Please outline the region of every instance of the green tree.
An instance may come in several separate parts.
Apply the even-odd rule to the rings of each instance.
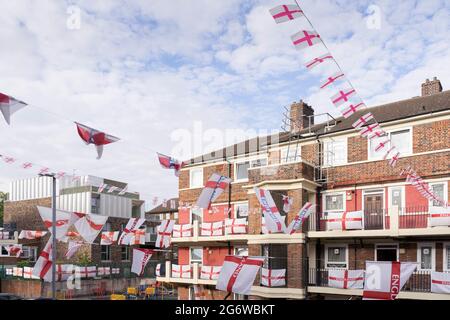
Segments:
[[[4,206],[4,202],[6,199],[6,193],[0,191],[0,226],[3,226],[3,222]]]

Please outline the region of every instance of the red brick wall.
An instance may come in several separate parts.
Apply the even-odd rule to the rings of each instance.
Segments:
[[[415,126],[413,130],[413,151],[416,153],[450,148],[450,120],[443,120],[427,124],[424,124],[419,126]]]
[[[229,253],[228,252],[228,247],[205,247],[203,251],[203,265],[210,266],[222,266],[225,258]],[[231,250],[231,254],[233,254],[233,246],[229,249]]]
[[[360,136],[356,136],[352,137],[348,137],[348,146],[347,150],[348,156],[348,162],[350,163],[359,161],[363,161],[368,159],[368,143],[367,139]]]

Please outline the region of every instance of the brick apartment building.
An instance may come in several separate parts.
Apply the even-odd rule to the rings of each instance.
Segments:
[[[422,84],[422,96],[374,107],[358,113],[347,119],[329,117],[326,122],[314,124],[314,109],[302,102],[291,104],[290,114],[294,124],[289,130],[275,137],[257,138],[193,159],[181,171],[179,182],[179,198],[181,205],[176,223],[187,229],[192,228],[192,232],[172,240],[174,250],[178,251],[178,261],[166,263],[166,275],[156,280],[178,285],[179,299],[194,299],[194,285],[199,285],[207,299],[222,299],[225,293],[214,290],[216,281],[201,279],[201,266],[221,266],[227,254],[266,256],[265,269],[286,269],[286,287],[261,286],[261,275],[257,276],[250,296],[233,298],[344,299],[362,296],[362,290],[336,289],[328,286],[327,273],[330,268],[341,268],[349,270],[364,269],[366,260],[387,261],[396,260],[418,262],[419,268],[402,291],[398,298],[421,299],[449,299],[450,296],[430,294],[430,270],[450,271],[450,227],[429,227],[428,213],[441,209],[439,205],[424,198],[399,173],[401,168],[411,165],[443,200],[448,201],[450,178],[450,91],[443,91],[440,81],[435,78]],[[254,186],[270,190],[281,214],[286,216],[286,224],[290,223],[301,207],[308,201],[313,203],[314,209],[303,230],[291,235],[262,233],[262,216],[259,203],[253,190]],[[395,169],[373,152],[373,146],[351,126],[354,121],[368,110],[372,113],[403,155]],[[206,181],[215,172],[232,178],[233,182],[214,204],[211,211],[183,207],[187,202],[194,205]],[[332,212],[363,210],[363,230],[341,231],[327,231],[327,215]],[[219,236],[201,236],[200,224],[210,222],[219,222],[229,218],[241,218],[247,221],[247,233]],[[293,196],[294,202],[288,215],[282,211],[282,195]],[[186,267],[186,274],[182,276],[171,271],[173,265]]]
[[[126,183],[90,176],[84,176],[74,181],[72,177],[63,178],[58,180],[57,209],[90,214],[97,214],[110,216],[102,231],[113,231],[122,230],[131,217],[137,218],[144,217],[144,201],[140,199],[139,193],[127,192],[123,195],[119,195],[120,190],[126,187]],[[10,189],[4,209],[4,226],[6,230],[16,235],[14,242],[23,245],[24,252],[20,258],[8,257],[4,254],[0,255],[0,264],[7,265],[14,265],[21,260],[28,260],[32,266],[51,235],[47,234],[43,239],[31,240],[17,240],[17,234],[22,230],[47,230],[39,214],[37,206],[51,207],[52,180],[48,177],[37,177],[10,182]],[[57,262],[63,264],[72,263],[77,264],[87,260],[91,265],[120,267],[123,274],[129,274],[132,260],[132,246],[121,246],[114,244],[110,246],[100,246],[100,235],[92,245],[85,245],[68,261],[64,256],[68,245],[58,241]],[[109,193],[107,188],[99,193],[99,187],[103,184],[119,188],[119,190]],[[150,235],[146,234],[146,241],[150,241]],[[76,231],[73,227],[68,231]]]

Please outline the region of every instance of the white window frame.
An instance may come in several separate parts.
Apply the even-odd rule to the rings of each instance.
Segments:
[[[397,243],[378,243],[380,244],[375,244],[374,251],[374,261],[378,261],[377,258],[377,249],[381,247],[394,246],[396,247],[396,258],[398,262],[399,260],[399,244]]]
[[[430,189],[431,190],[432,186],[435,185],[443,184],[444,188],[443,189],[443,199],[441,199],[447,202],[448,202],[448,181],[440,181],[430,183],[432,182],[429,183]],[[429,211],[433,213],[434,212],[438,212],[442,211],[443,207],[441,206],[434,206],[433,204],[433,200],[429,200]]]
[[[203,247],[194,246],[189,248],[189,263],[191,266],[193,262],[194,263],[203,264],[203,260],[204,256]],[[196,260],[192,260],[192,251],[195,249],[201,249],[201,261]]]
[[[421,271],[434,271],[436,268],[436,250],[435,243],[429,242],[418,242],[417,245],[417,260],[418,264],[419,264],[417,269]],[[422,258],[421,255],[421,251],[422,247],[431,247],[431,269],[425,269],[421,267]]]
[[[409,145],[409,149],[407,153],[401,153],[400,155],[401,157],[406,156],[412,155],[413,153],[413,128],[411,127],[406,127],[404,128],[400,128],[388,130],[384,130],[387,134],[387,136],[385,136],[385,139],[391,139],[391,134],[394,133],[401,131],[405,131],[408,130],[410,134]],[[383,159],[384,155],[384,153],[380,151],[375,154],[376,155],[371,155],[371,142],[375,140],[368,139],[367,148],[368,161],[378,161]],[[391,147],[391,143],[389,141],[386,151]]]
[[[450,268],[448,268],[448,256],[446,251],[446,247],[448,246],[450,251],[450,242],[444,242],[443,245],[443,271],[445,272],[449,272],[450,270]]]
[[[365,195],[378,194],[382,194],[383,196],[382,207],[384,211],[386,208],[386,189],[385,187],[381,187],[377,189],[371,189],[363,190],[362,193],[362,201],[361,206],[363,213],[365,210],[365,206],[364,197]],[[383,220],[384,222],[384,219]]]
[[[337,192],[333,193],[325,193],[322,198],[323,210],[323,212],[345,212],[346,210],[346,192]],[[341,210],[327,210],[326,205],[326,197],[328,196],[342,196],[343,198],[343,209]]]
[[[203,179],[204,181],[204,177],[203,168],[191,168],[189,171],[189,188],[194,189],[199,188],[203,188],[204,184]],[[201,185],[195,185],[194,187],[193,183],[192,178],[193,180],[193,173],[196,172],[201,172]]]
[[[131,250],[129,246],[121,246],[121,253],[120,251],[121,257],[121,261],[124,262],[129,262],[131,257]],[[121,254],[123,254],[122,250],[124,247],[127,251],[127,255],[128,259],[123,259],[123,255]]]
[[[266,162],[266,167],[268,164],[268,157],[266,156],[262,156],[264,157],[257,157],[244,159],[237,161],[233,164],[234,170],[233,179],[234,177],[234,183],[241,182],[247,182],[248,180],[248,178],[240,179],[237,178],[237,166],[238,164],[242,164],[248,162],[249,162],[250,165],[248,170],[249,170],[253,168],[260,168],[265,166],[258,167],[256,166],[252,166],[252,162],[254,162],[260,160],[265,160]]]
[[[328,139],[323,141],[323,147],[324,151],[323,158],[323,165],[324,167],[328,167],[339,166],[348,164],[348,138],[346,137],[344,138],[340,138],[332,139],[334,140]],[[333,158],[333,162],[331,164],[327,163],[329,162],[328,150],[328,144],[330,143],[334,143],[337,142],[343,142],[344,144],[343,152],[344,154],[344,161],[341,163],[337,163]]]
[[[112,260],[111,261],[112,257],[111,246],[104,245],[106,246],[101,245],[100,248],[101,249],[100,254],[100,258],[102,262],[111,262]],[[109,259],[106,260],[102,259],[102,248],[105,247],[110,248],[108,249],[109,251]]]
[[[248,220],[249,212],[249,205],[248,201],[244,201],[246,202],[242,202],[234,203],[233,206],[234,208],[235,218],[240,218],[237,215],[237,206],[243,205],[247,205],[247,216],[245,217],[240,217],[243,218],[247,218]]]
[[[387,193],[388,191],[387,197],[388,203],[388,207],[391,208],[393,207],[392,200],[392,191],[396,189],[400,189],[402,193],[401,198],[401,204],[399,209],[404,208],[405,208],[406,204],[406,190],[405,186],[391,186],[393,187],[388,187]],[[385,199],[382,200],[384,200],[383,202],[385,203]],[[384,204],[383,207],[385,206]]]
[[[292,145],[283,147],[279,150],[280,152],[280,164],[284,164],[297,163],[302,161],[301,146],[299,145]],[[291,161],[289,157],[287,161],[286,160],[286,156],[289,149],[289,153],[294,153],[293,158],[294,156],[296,151],[295,150],[297,149],[296,159],[292,160]],[[285,153],[284,155],[282,154]]]
[[[336,267],[328,267],[328,263],[338,264],[335,262],[329,262],[328,259],[328,250],[331,246],[331,248],[336,247],[345,247],[345,267],[340,268],[340,267],[337,269],[348,269],[349,267],[349,255],[348,244],[340,243],[332,243],[328,244],[325,244],[324,249],[325,247],[325,254],[324,252],[325,260],[325,268],[326,270],[331,269],[336,269]]]

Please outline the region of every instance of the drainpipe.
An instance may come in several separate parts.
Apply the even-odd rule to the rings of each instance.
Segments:
[[[231,219],[231,209],[232,189],[232,185],[233,184],[229,183],[228,190],[228,204],[227,208],[228,218]],[[225,161],[227,161],[228,165],[228,177],[231,178],[231,166],[232,166],[231,162],[227,159],[225,157]],[[231,255],[232,253],[231,247],[231,243],[232,242],[228,241],[228,254]]]

